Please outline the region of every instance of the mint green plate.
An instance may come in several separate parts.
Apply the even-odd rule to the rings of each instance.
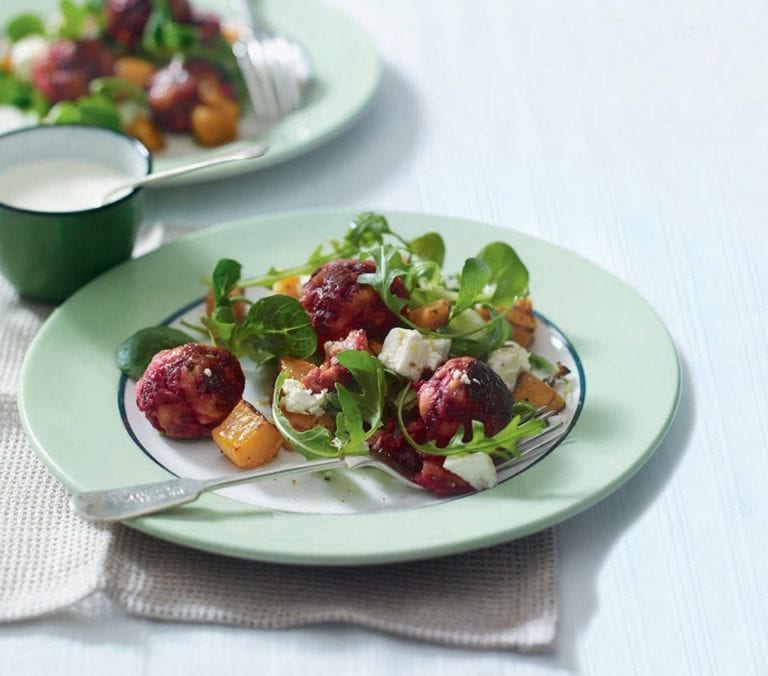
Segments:
[[[448,247],[446,270],[458,270],[463,259],[489,241],[504,240],[514,246],[530,269],[534,304],[573,342],[586,374],[586,399],[581,416],[564,443],[530,469],[488,491],[427,507],[363,514],[278,514],[214,494],[204,495],[198,502],[160,515],[133,520],[128,525],[161,538],[208,551],[265,561],[331,565],[391,562],[445,555],[507,541],[558,523],[594,504],[624,483],[652,453],[672,421],[679,395],[680,379],[677,356],[666,329],[648,305],[627,285],[579,256],[529,236],[481,223],[430,215],[395,213],[387,215],[393,228],[409,237],[433,230],[443,233]],[[202,295],[199,279],[206,277],[219,257],[237,257],[247,275],[302,262],[318,242],[340,236],[355,213],[348,211],[305,211],[266,216],[195,233],[136,260],[117,266],[82,289],[56,310],[34,339],[23,366],[20,406],[27,434],[50,470],[72,492],[160,480],[169,475],[139,449],[126,431],[118,407],[119,374],[112,357],[119,342],[137,329],[160,322]]]
[[[314,69],[317,84],[302,108],[294,112],[269,129],[258,131],[258,125],[246,117],[241,124],[242,138],[234,143],[211,149],[200,148],[187,138],[169,137],[168,148],[154,156],[156,172],[194,161],[257,141],[270,145],[270,152],[263,158],[253,162],[236,163],[197,172],[173,180],[174,185],[193,183],[226,177],[266,168],[303,154],[336,137],[352,125],[371,103],[381,79],[381,62],[365,33],[349,17],[317,0],[303,0],[299,3],[276,0],[257,0],[258,10],[268,26],[297,41],[304,49]],[[10,17],[26,10],[48,16],[59,4],[59,0],[10,0],[0,3],[0,31]],[[191,5],[197,9],[211,12],[222,18],[226,18],[229,6],[227,0],[191,0]]]

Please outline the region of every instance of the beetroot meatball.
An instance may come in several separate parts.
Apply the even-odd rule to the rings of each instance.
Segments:
[[[103,41],[96,39],[84,40],[58,40],[50,44],[47,50],[35,63],[33,75],[35,86],[41,90],[51,102],[66,100],[73,100],[88,94],[89,83],[95,78],[112,74],[114,69],[114,58]]]
[[[155,72],[150,81],[147,95],[148,104],[157,123],[164,128],[175,133],[189,132],[191,128],[191,111],[199,102],[199,96],[198,91],[199,79],[191,74],[181,61],[174,59],[169,64]]]
[[[203,59],[194,58],[183,62],[179,59],[174,59],[167,65],[155,72],[149,83],[147,95],[148,104],[155,120],[160,126],[174,133],[188,133],[192,127],[192,110],[204,100],[203,93],[206,87],[212,87],[225,98],[234,101],[236,97],[232,86],[214,66]]]
[[[457,357],[448,360],[436,371],[432,377],[421,385],[418,392],[418,409],[425,426],[426,438],[434,441],[439,446],[445,446],[458,430],[459,426],[464,426],[464,441],[471,439],[472,420],[483,422],[486,436],[493,436],[511,421],[513,401],[511,393],[499,375],[485,363],[471,357]]]
[[[194,343],[189,343],[172,349],[164,350],[155,355],[136,386],[136,404],[153,426],[170,437],[187,439],[208,436],[215,427],[222,422],[242,397],[245,381],[241,367],[237,359],[225,349]]]
[[[376,263],[371,260],[335,259],[321,266],[304,286],[300,302],[309,315],[318,336],[318,349],[322,349],[326,341],[344,338],[352,329],[363,329],[371,340],[382,341],[390,330],[400,324],[399,320],[386,306],[374,288],[357,282],[358,275],[376,272]],[[402,297],[406,296],[405,288],[398,278],[392,285],[392,291]]]

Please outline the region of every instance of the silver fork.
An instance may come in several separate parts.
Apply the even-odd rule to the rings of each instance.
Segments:
[[[157,482],[112,489],[83,492],[72,496],[71,507],[81,516],[92,521],[118,521],[158,512],[194,501],[203,493],[212,490],[267,478],[325,471],[333,469],[356,469],[372,467],[384,472],[410,487],[419,490],[424,490],[422,486],[413,482],[389,465],[371,456],[353,456],[345,458],[332,458],[273,468],[258,469],[233,475],[206,479],[178,478]],[[561,421],[546,428],[537,435],[526,438],[518,444],[519,456],[497,467],[497,471],[519,465],[521,471],[546,452],[562,435],[565,423]],[[538,416],[544,419],[549,418],[553,412],[546,412]],[[518,473],[512,471],[505,479]]]
[[[239,39],[233,44],[232,48],[240,69],[252,107],[260,123],[273,124],[301,106],[314,82],[314,74],[308,58],[299,44],[276,31],[263,27],[263,21],[257,16],[252,0],[230,0],[230,6],[241,31]]]

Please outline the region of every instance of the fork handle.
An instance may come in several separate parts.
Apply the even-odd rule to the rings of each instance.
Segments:
[[[105,490],[89,491],[73,495],[70,502],[72,509],[83,517],[91,521],[110,522],[123,520],[155,513],[196,500],[203,492],[215,489],[271,477],[315,472],[345,466],[345,460],[338,458],[325,459],[289,466],[258,470],[210,479],[177,478],[163,481]]]

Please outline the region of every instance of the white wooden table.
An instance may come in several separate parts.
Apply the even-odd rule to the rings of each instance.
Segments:
[[[681,407],[669,435],[647,465],[624,488],[559,528],[562,621],[557,649],[551,655],[531,656],[446,649],[346,627],[317,627],[277,632],[157,623],[124,617],[112,610],[96,621],[59,617],[0,628],[0,674],[133,674],[151,673],[402,674],[768,674],[768,239],[768,6],[755,0],[677,0],[622,3],[603,0],[482,0],[474,2],[334,0],[367,28],[387,62],[382,89],[371,111],[346,135],[309,155],[265,172],[191,189],[172,189],[151,195],[148,217],[196,227],[277,210],[330,206],[427,211],[481,219],[524,231],[578,252],[627,281],[656,308],[680,349],[685,381]]]

